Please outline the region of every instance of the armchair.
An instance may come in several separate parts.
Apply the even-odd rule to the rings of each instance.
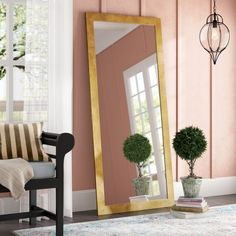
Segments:
[[[56,236],[63,236],[63,211],[64,207],[63,205],[64,183],[64,158],[67,153],[73,149],[74,143],[74,136],[68,133],[57,134],[53,133],[43,132],[41,138],[42,144],[56,147],[56,155],[48,155],[52,158],[56,160],[56,173],[55,177],[51,178],[37,179],[31,179],[25,186],[25,190],[29,190],[29,212],[16,213],[10,214],[0,215],[0,221],[13,220],[15,219],[28,218],[30,219],[30,224],[32,225],[36,224],[36,217],[45,216],[51,219],[56,221]],[[39,207],[37,207],[37,196],[36,191],[39,189],[49,189],[54,187],[56,190],[56,214],[53,213]],[[0,193],[5,192],[9,192],[9,190],[0,184]]]

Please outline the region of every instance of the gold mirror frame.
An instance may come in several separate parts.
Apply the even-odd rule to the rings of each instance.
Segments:
[[[101,13],[86,13],[87,38],[88,56],[89,67],[90,89],[91,103],[92,121],[93,135],[94,153],[95,165],[96,185],[97,201],[98,215],[102,215],[116,213],[135,211],[167,207],[173,206],[173,186],[172,169],[170,153],[170,145],[168,121],[167,104],[164,76],[164,65],[162,43],[161,23],[160,19],[152,17],[143,17]],[[147,202],[130,203],[120,204],[106,205],[105,202],[104,179],[103,180],[102,146],[100,120],[99,99],[97,73],[95,48],[94,25],[95,20],[96,21],[126,23],[140,24],[147,25],[151,25],[155,27],[158,71],[159,86],[160,94],[161,108],[163,131],[163,136],[165,160],[166,179],[167,189],[167,198],[165,199],[152,200]]]

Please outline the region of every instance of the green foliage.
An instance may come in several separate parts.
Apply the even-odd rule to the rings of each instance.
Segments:
[[[13,31],[16,36],[17,34],[17,40],[15,40],[13,46],[14,56],[14,60],[18,60],[19,59],[25,55],[25,46],[26,34],[25,30],[26,20],[26,9],[24,5],[18,5],[15,7],[14,16],[14,26]]]
[[[13,28],[14,40],[13,44],[14,60],[18,60],[19,59],[25,55],[25,45],[26,35],[25,31],[26,17],[26,9],[24,5],[19,4],[15,6],[14,13],[14,20],[13,18],[14,23]],[[1,31],[3,32],[0,36],[0,58],[6,56],[6,31]],[[4,4],[0,4],[0,25],[1,27],[5,27],[6,23],[6,5]],[[0,67],[0,81],[6,74],[6,68],[2,67]],[[21,67],[17,66],[19,69],[23,69]]]
[[[190,171],[190,175],[188,176],[194,177],[195,175],[193,172],[194,167],[196,159],[198,159],[206,149],[207,147],[207,142],[202,130],[196,127],[191,126],[183,129],[176,133],[176,134],[173,140],[173,147],[177,154],[179,156],[188,163]]]
[[[2,77],[3,78],[4,77],[6,73],[6,69],[2,66],[0,68],[0,81]]]
[[[5,20],[6,14],[6,8],[5,4],[1,4],[0,2],[0,20],[1,22],[4,18]]]
[[[5,30],[1,30],[0,35],[0,58],[2,58],[6,56],[6,34]],[[6,26],[5,22],[6,16],[6,5],[2,3],[0,3],[0,27],[1,29],[5,29],[5,24]],[[0,70],[0,79],[4,77],[5,76],[5,72],[3,67],[1,67]]]
[[[123,151],[126,158],[131,162],[136,163],[139,171],[139,177],[141,177],[142,176],[141,169],[145,164],[145,162],[149,157],[151,153],[151,146],[149,140],[145,137],[139,134],[135,134],[130,136],[124,141],[123,147]]]
[[[138,163],[146,161],[149,157],[151,153],[151,146],[148,139],[145,137],[139,134],[134,134],[127,138],[124,142],[123,151],[126,158],[131,162]]]

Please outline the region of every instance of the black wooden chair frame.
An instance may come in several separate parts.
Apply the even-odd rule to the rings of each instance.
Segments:
[[[41,139],[43,144],[56,147],[56,155],[50,155],[50,157],[56,159],[56,176],[53,178],[36,179],[32,179],[25,185],[25,189],[29,192],[29,212],[25,212],[17,213],[10,214],[0,215],[0,221],[12,220],[26,218],[30,218],[30,225],[36,225],[36,217],[45,216],[51,219],[56,221],[56,236],[63,236],[63,231],[64,205],[63,200],[64,202],[64,158],[67,153],[73,149],[74,143],[74,138],[72,134],[66,133],[58,134],[43,132]],[[37,206],[37,190],[42,189],[49,189],[54,187],[56,190],[56,214],[41,208]],[[0,184],[0,193],[9,192],[9,190]]]

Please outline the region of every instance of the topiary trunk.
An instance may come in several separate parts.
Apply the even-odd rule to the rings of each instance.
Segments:
[[[194,169],[196,159],[192,160],[188,162],[187,162],[189,166],[189,171],[190,173],[188,177],[190,177],[195,178],[196,176],[193,171]]]

